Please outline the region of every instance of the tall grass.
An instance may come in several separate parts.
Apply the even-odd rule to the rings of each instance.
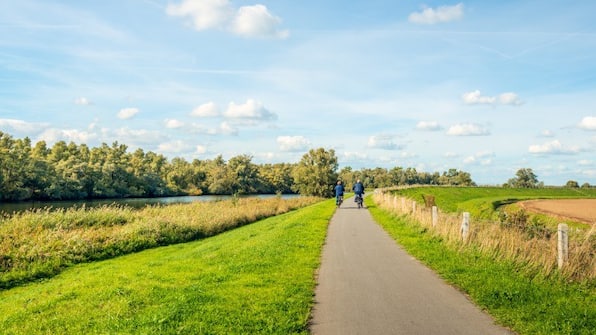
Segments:
[[[267,334],[308,334],[308,322],[311,309],[314,303],[315,273],[320,264],[320,257],[329,221],[335,210],[334,200],[327,200],[294,211],[269,218],[201,240],[156,248],[107,260],[73,266],[52,279],[0,291],[0,333],[8,335],[61,334]]]
[[[190,241],[213,235],[267,217],[276,215],[320,201],[320,198],[306,197],[283,199],[277,197],[266,199],[239,199],[215,202],[198,202],[194,203],[147,207],[140,210],[117,206],[107,206],[91,209],[84,208],[61,210],[51,210],[47,209],[25,212],[0,220],[0,289],[9,288],[35,279],[51,277],[67,267],[78,263],[110,258],[158,246]]]
[[[407,215],[417,221],[427,232],[436,236],[449,244],[458,248],[476,249],[497,259],[513,261],[531,276],[560,276],[565,279],[577,282],[586,282],[591,285],[595,285],[596,275],[596,227],[592,226],[589,230],[571,229],[569,236],[569,258],[563,268],[558,269],[557,258],[557,239],[556,234],[549,236],[529,234],[523,230],[508,228],[496,222],[477,219],[471,222],[470,231],[466,239],[462,239],[461,228],[462,217],[455,213],[439,212],[439,222],[433,227],[431,211],[423,206],[417,205],[415,210],[411,199],[387,193],[379,192],[374,195],[374,199],[380,208],[402,215]]]

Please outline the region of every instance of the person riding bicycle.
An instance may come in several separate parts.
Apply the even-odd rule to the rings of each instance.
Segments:
[[[364,187],[362,182],[361,182],[359,178],[356,183],[353,185],[352,189],[354,192],[356,196],[355,197],[355,202],[358,202],[359,198],[361,199],[364,193]]]
[[[341,181],[337,181],[337,183],[334,189],[336,198],[336,205],[340,205],[343,199],[344,191],[344,186],[343,186]]]

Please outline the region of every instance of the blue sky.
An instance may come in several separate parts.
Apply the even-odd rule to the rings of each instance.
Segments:
[[[368,1],[134,0],[71,1],[0,0],[0,130],[20,139],[26,136],[52,144],[60,140],[95,146],[116,141],[129,146],[129,152],[139,148],[173,157],[209,159],[221,154],[225,159],[244,154],[251,155],[255,163],[297,162],[311,148],[335,149],[341,167],[415,167],[418,171],[441,172],[454,168],[467,171],[478,184],[501,184],[513,177],[519,168],[531,168],[547,185],[561,185],[569,181],[596,183],[596,1],[562,1]]]

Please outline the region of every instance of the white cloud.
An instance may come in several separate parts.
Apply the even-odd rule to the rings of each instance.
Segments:
[[[493,105],[499,104],[504,105],[518,106],[523,104],[519,97],[516,93],[512,92],[501,93],[498,97],[490,96],[483,96],[479,90],[474,90],[476,91],[467,92],[462,95],[462,99],[465,104],[470,105],[478,105],[482,104]]]
[[[464,10],[464,5],[461,3],[451,6],[440,6],[435,9],[431,8],[425,8],[420,12],[411,13],[408,18],[410,22],[418,24],[432,24],[448,22],[456,20],[463,18]]]
[[[166,13],[171,16],[191,17],[190,18],[194,27],[198,31],[221,27],[227,23],[233,14],[233,9],[227,0],[204,0],[200,1],[190,0],[184,0],[178,4],[169,4],[166,8]]]
[[[209,102],[195,108],[191,113],[191,116],[198,117],[216,117],[220,115],[220,113],[219,109],[215,103],[213,102]]]
[[[470,165],[474,164],[487,166],[492,164],[492,158],[496,155],[492,152],[488,151],[483,151],[475,154],[464,159],[463,162],[465,164]]]
[[[587,116],[582,119],[578,125],[578,126],[580,129],[589,130],[596,130],[596,117],[592,116]]]
[[[38,136],[38,141],[44,140],[48,143],[54,143],[60,141],[80,143],[88,143],[92,139],[96,138],[98,136],[94,133],[91,133],[74,129],[57,129],[54,128],[46,130]]]
[[[224,122],[221,123],[219,127],[215,132],[218,134],[231,135],[237,135],[238,133],[238,129],[234,127],[229,123],[224,121]]]
[[[266,121],[273,120],[277,119],[277,115],[269,111],[259,102],[252,99],[248,99],[246,103],[242,104],[236,104],[233,102],[230,103],[227,110],[223,113],[224,117],[231,119],[239,119],[259,121]]]
[[[450,127],[447,132],[447,135],[458,136],[483,136],[490,135],[490,131],[480,125],[471,123],[461,123],[463,124],[458,124]]]
[[[271,37],[286,38],[289,34],[287,30],[278,30],[277,26],[281,23],[281,19],[269,13],[268,9],[262,5],[258,4],[253,6],[246,6],[239,8],[231,27],[232,31],[239,35],[247,37],[257,36],[258,37]]]
[[[519,98],[517,94],[512,92],[508,92],[506,93],[502,93],[499,97],[499,102],[504,105],[513,105],[515,106],[523,104],[523,103]]]
[[[28,133],[36,133],[41,131],[49,127],[49,124],[45,123],[35,123],[27,122],[22,120],[10,119],[0,119],[0,127],[5,128],[3,127],[10,128],[15,131],[19,132]]]
[[[165,122],[165,127],[169,129],[175,129],[182,128],[184,125],[185,124],[181,121],[174,119],[166,119]]]
[[[531,145],[528,150],[530,153],[537,154],[575,154],[580,151],[579,147],[574,146],[568,147],[563,146],[558,140],[553,140],[555,141],[548,142],[541,145]]]
[[[139,113],[139,109],[137,108],[124,108],[120,110],[117,116],[121,119],[128,119],[132,118],[137,114]]]
[[[86,98],[84,97],[79,97],[74,100],[74,103],[78,105],[90,105],[93,103]]]
[[[286,38],[289,34],[287,30],[279,30],[278,27],[281,23],[281,19],[271,14],[266,6],[259,4],[248,6],[243,6],[236,9],[226,0],[184,0],[178,4],[169,4],[166,8],[166,13],[171,16],[189,17],[192,24],[197,31],[201,31],[211,29],[223,29],[244,37],[267,37]]]
[[[434,121],[421,121],[417,123],[416,128],[417,130],[428,131],[437,131],[442,129],[438,122]]]
[[[120,142],[128,144],[135,144],[152,145],[160,141],[162,141],[166,138],[162,131],[154,131],[142,129],[132,129],[125,127],[124,128],[120,128],[113,131],[107,131],[102,135],[106,136],[115,137]]]
[[[280,136],[276,138],[280,151],[291,152],[307,151],[311,144],[309,140],[302,136]]]
[[[444,157],[449,158],[456,158],[460,156],[456,153],[452,152],[447,152],[443,154]]]
[[[399,150],[403,148],[394,142],[394,136],[390,135],[373,135],[375,136],[370,136],[368,140],[368,144],[367,144],[369,148],[374,148],[388,150]]]
[[[207,152],[207,148],[205,146],[201,145],[197,145],[195,149],[195,152],[198,154],[205,154]]]
[[[461,96],[465,104],[493,104],[498,100],[494,97],[486,96],[482,96],[480,91],[479,90],[475,90],[475,91],[465,93]]]
[[[177,140],[176,141],[172,141],[159,144],[157,149],[159,152],[174,153],[178,153],[185,152],[189,151],[193,149],[192,144],[191,144],[185,141]]]

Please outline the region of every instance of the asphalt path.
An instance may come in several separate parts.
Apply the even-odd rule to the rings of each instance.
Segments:
[[[310,329],[313,335],[381,334],[410,335],[414,334],[471,335],[514,334],[508,330],[494,324],[492,318],[477,307],[462,293],[446,283],[432,271],[405,252],[373,219],[367,209],[358,209],[352,198],[346,200],[334,215],[329,225],[327,238],[318,275],[318,283],[315,294],[315,300]]]

